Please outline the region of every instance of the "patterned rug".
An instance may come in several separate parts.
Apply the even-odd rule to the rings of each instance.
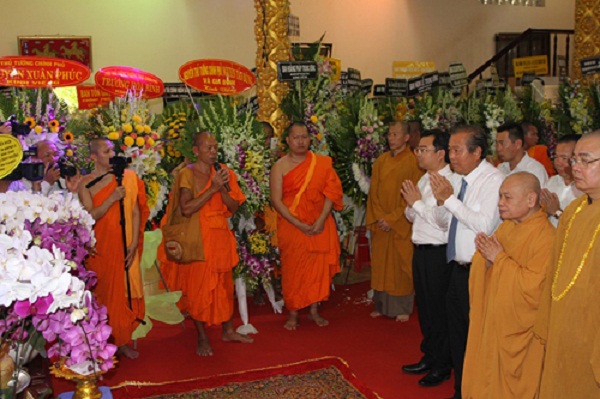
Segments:
[[[113,392],[123,389],[127,392],[126,396],[133,398],[158,399],[266,399],[272,398],[285,399],[294,399],[298,398],[309,399],[376,399],[380,397],[364,385],[351,371],[345,361],[336,357],[326,357],[265,369],[253,370],[237,373],[190,380],[160,383],[128,382],[112,388]]]

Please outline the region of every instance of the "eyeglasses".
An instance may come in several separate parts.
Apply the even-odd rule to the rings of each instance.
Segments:
[[[423,147],[418,147],[413,150],[416,155],[418,155],[422,154],[426,152],[435,152],[439,151],[435,149],[430,149]]]
[[[583,168],[588,168],[590,164],[596,162],[600,160],[600,158],[592,159],[586,159],[574,157],[573,157],[568,160],[572,167],[578,164]]]

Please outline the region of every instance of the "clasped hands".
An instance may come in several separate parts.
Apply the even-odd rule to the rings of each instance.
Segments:
[[[499,241],[496,235],[488,236],[484,233],[479,232],[476,236],[475,241],[476,248],[486,260],[491,263],[487,266],[489,267],[493,263],[498,255],[503,251],[503,247]]]
[[[228,169],[224,168],[221,169],[215,172],[215,173],[212,178],[212,187],[217,191],[222,191],[227,184],[229,183],[230,179],[230,175]]]
[[[540,197],[540,203],[544,208],[549,215],[555,215],[560,209],[560,201],[556,193],[552,193],[547,189],[545,188],[541,190]]]
[[[435,173],[430,173],[430,183],[433,194],[437,201],[439,206],[442,206],[449,197],[454,194],[454,189],[449,181],[438,173],[434,172]]]
[[[311,225],[299,221],[296,227],[300,230],[305,234],[309,236],[312,236],[320,234],[324,229],[324,223],[325,221],[320,218],[319,218]]]

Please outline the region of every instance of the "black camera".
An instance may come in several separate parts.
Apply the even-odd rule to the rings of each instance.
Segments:
[[[118,156],[114,156],[109,159],[109,164],[112,165],[112,169],[113,167],[112,173],[116,176],[121,176],[124,174],[124,170],[126,169],[128,165],[132,163],[132,158],[130,157]]]
[[[27,124],[22,124],[18,123],[18,121],[16,117],[16,115],[12,115],[9,120],[11,126],[12,134],[16,136],[22,135],[20,136],[28,135],[31,131],[31,127]]]
[[[20,180],[24,178],[30,181],[38,181],[44,179],[45,169],[43,163],[39,162],[31,163],[21,162],[9,175],[3,178],[3,180],[12,181]]]
[[[77,175],[78,171],[78,169],[67,161],[66,159],[62,158],[61,158],[58,163],[58,167],[60,172],[60,177],[65,178],[65,179]]]

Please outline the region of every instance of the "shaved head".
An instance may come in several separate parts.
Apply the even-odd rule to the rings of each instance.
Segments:
[[[94,138],[89,141],[89,146],[90,156],[91,154],[95,154],[97,155],[99,150],[100,150],[103,143],[107,143],[110,141],[109,140],[103,137],[96,137],[98,138]]]
[[[193,145],[199,147],[201,146],[204,141],[210,138],[215,139],[213,134],[209,133],[211,132],[203,131],[205,132],[196,132],[193,137]]]
[[[509,182],[513,181],[517,184],[524,190],[525,194],[531,193],[535,193],[539,200],[541,188],[540,181],[536,176],[529,172],[521,171],[510,175],[505,178],[504,182]]]
[[[536,176],[528,172],[517,172],[506,177],[499,190],[499,211],[500,215],[503,220],[513,220],[518,223],[523,221],[540,209],[540,193],[541,189],[539,180]]]

